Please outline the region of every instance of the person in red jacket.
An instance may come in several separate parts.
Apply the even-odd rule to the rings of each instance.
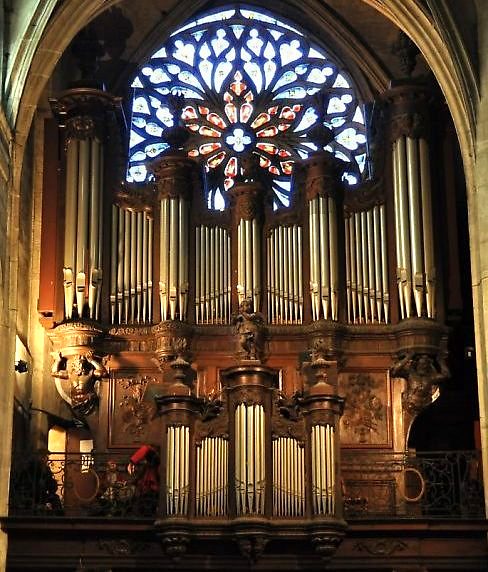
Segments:
[[[131,456],[128,471],[134,477],[135,490],[135,494],[137,501],[136,510],[143,512],[143,514],[149,514],[153,513],[156,507],[160,488],[159,467],[160,461],[158,453],[155,448],[149,445],[143,445]]]

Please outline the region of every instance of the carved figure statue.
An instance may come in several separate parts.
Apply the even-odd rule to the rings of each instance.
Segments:
[[[67,391],[61,386],[57,385],[58,390],[63,398],[77,411],[84,415],[90,414],[93,410],[98,400],[98,396],[96,386],[98,380],[107,375],[105,368],[100,362],[96,360],[92,352],[67,357],[63,357],[60,352],[56,357],[52,367],[52,376],[60,380],[66,380],[70,383]]]
[[[433,393],[435,389],[450,377],[449,371],[446,365],[443,361],[439,362],[429,355],[425,353],[419,354],[408,353],[399,360],[391,369],[391,374],[396,377],[404,377],[407,381],[407,388],[402,394],[402,402],[404,409],[412,415],[416,415],[432,401]]]
[[[262,315],[258,312],[253,312],[252,301],[248,299],[244,299],[239,306],[239,313],[234,317],[233,322],[235,327],[235,331],[238,335],[238,340],[239,348],[238,352],[240,357],[244,359],[255,360],[259,360],[263,350],[263,336],[264,320]]]

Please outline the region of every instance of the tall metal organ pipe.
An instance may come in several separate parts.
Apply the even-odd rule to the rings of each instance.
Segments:
[[[189,232],[188,211],[188,203],[183,196],[162,196],[160,203],[160,259],[159,284],[161,319],[165,320],[186,319],[188,300],[188,236]]]
[[[417,86],[412,85],[392,88],[388,95],[392,105],[392,151],[397,270],[400,314],[402,319],[425,316],[434,319],[436,315],[435,299],[436,279],[433,236],[432,205],[429,148],[427,141],[428,111],[428,91]]]

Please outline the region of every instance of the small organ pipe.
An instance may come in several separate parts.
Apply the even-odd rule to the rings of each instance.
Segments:
[[[406,141],[407,163],[408,187],[408,207],[410,236],[413,284],[413,292],[417,317],[422,316],[422,305],[424,294],[424,287],[421,236],[419,199],[419,171],[418,144],[417,140],[407,136]]]
[[[378,263],[374,250],[373,212],[374,208],[366,211],[367,242],[368,252],[368,272],[369,294],[369,299],[371,322],[374,322],[376,317],[376,300],[377,286],[375,278],[375,269]]]
[[[75,297],[75,285],[76,241],[77,181],[79,141],[75,139],[68,141],[66,165],[66,189],[65,222],[64,261],[63,276],[65,311],[66,318],[71,319]]]
[[[366,212],[363,211],[359,213],[360,219],[361,252],[362,278],[363,305],[365,322],[369,323],[369,284],[368,267],[370,263],[368,259],[368,246],[367,241],[368,241],[366,221]]]
[[[169,224],[168,201],[167,197],[161,200],[160,217],[160,233],[161,237],[160,244],[160,259],[159,282],[161,317],[162,321],[166,321],[168,318],[167,314],[168,300],[168,290],[169,286],[168,279],[168,263],[167,250],[169,243]]]
[[[394,199],[395,236],[396,259],[397,269],[397,280],[399,300],[400,314],[403,320],[405,317],[405,309],[403,285],[403,269],[405,268],[405,264],[403,260],[403,250],[401,236],[401,229],[399,207],[399,183],[398,160],[398,145],[397,141],[394,141],[393,146],[393,177]]]
[[[133,324],[135,320],[136,289],[137,263],[136,241],[137,239],[137,218],[136,213],[130,212],[131,223],[130,244],[130,320]]]
[[[332,197],[328,197],[329,215],[329,232],[330,262],[331,302],[332,320],[338,320],[339,286],[338,260],[337,255],[338,251],[337,236],[337,214],[335,201]]]
[[[145,216],[142,214],[142,317],[142,321],[145,322],[149,320],[148,313],[148,261],[149,257],[148,248],[148,222]]]
[[[383,204],[379,206],[380,216],[380,231],[381,253],[381,265],[382,287],[383,306],[385,323],[388,323],[389,317],[389,287],[388,280],[387,257],[387,245],[386,224],[385,205]]]
[[[143,320],[142,311],[143,269],[143,213],[139,211],[136,215],[137,232],[136,245],[136,299],[137,315],[136,319],[139,324]]]
[[[429,153],[427,142],[422,137],[419,141],[420,163],[421,191],[423,234],[423,249],[425,277],[427,317],[431,318],[435,318],[436,314],[435,303],[435,293],[436,283],[433,233],[432,210],[431,185]]]
[[[350,235],[349,237],[350,229],[350,217],[346,217],[344,220],[345,232],[345,256],[346,278],[346,297],[347,319],[350,324],[353,320],[352,314],[351,287],[351,272],[350,249]]]
[[[355,216],[354,214],[349,217],[349,235],[350,257],[351,279],[351,286],[352,308],[352,319],[355,324],[358,318],[357,309],[357,304],[358,294],[356,276],[356,251],[355,247],[356,243],[355,230]]]
[[[326,198],[319,196],[317,197],[318,205],[318,217],[317,219],[319,235],[319,246],[320,254],[319,258],[320,276],[320,293],[323,317],[328,320],[329,314],[330,292],[330,280],[329,267],[330,263],[328,237],[328,225],[329,219]]]
[[[99,236],[100,196],[100,169],[99,142],[94,138],[91,142],[91,169],[89,169],[90,180],[89,187],[89,206],[89,274],[88,299],[89,315],[90,319],[94,319],[96,312],[96,306],[97,296],[101,278],[101,269],[98,264],[99,260],[100,241]]]
[[[377,204],[373,209],[372,215],[373,217],[373,232],[374,254],[375,265],[374,266],[375,291],[376,311],[377,318],[380,323],[382,320],[382,294],[383,292],[381,270],[382,263],[381,240],[380,217],[380,208]]]
[[[261,245],[257,219],[252,219],[252,249],[251,253],[252,259],[252,283],[253,295],[254,311],[259,311],[261,303],[260,294],[261,284],[260,261]]]
[[[151,322],[153,314],[152,313],[152,306],[153,302],[152,298],[153,286],[153,268],[152,263],[153,241],[153,220],[148,218],[148,243],[147,250],[149,259],[148,262],[148,268],[147,272],[148,280],[148,321]]]
[[[116,324],[117,306],[117,280],[118,274],[117,269],[118,261],[117,257],[118,239],[118,208],[116,205],[112,205],[111,236],[111,249],[110,272],[110,296],[111,318],[111,323]]]
[[[400,244],[402,252],[402,259],[405,265],[401,272],[402,278],[403,295],[405,310],[405,318],[411,317],[411,298],[412,286],[410,242],[408,219],[408,202],[406,154],[405,137],[400,137],[398,140],[397,154],[398,160],[398,175],[399,191],[398,196],[399,198],[398,211],[400,219]]]
[[[361,234],[360,213],[354,213],[355,231],[355,235],[356,273],[357,282],[358,302],[358,318],[360,323],[364,322],[363,307],[363,292],[362,269],[363,264],[362,253]]]

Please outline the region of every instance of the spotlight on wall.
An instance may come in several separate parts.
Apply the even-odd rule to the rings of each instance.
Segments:
[[[27,373],[28,371],[28,364],[26,361],[19,359],[15,364],[15,371],[19,373]]]

